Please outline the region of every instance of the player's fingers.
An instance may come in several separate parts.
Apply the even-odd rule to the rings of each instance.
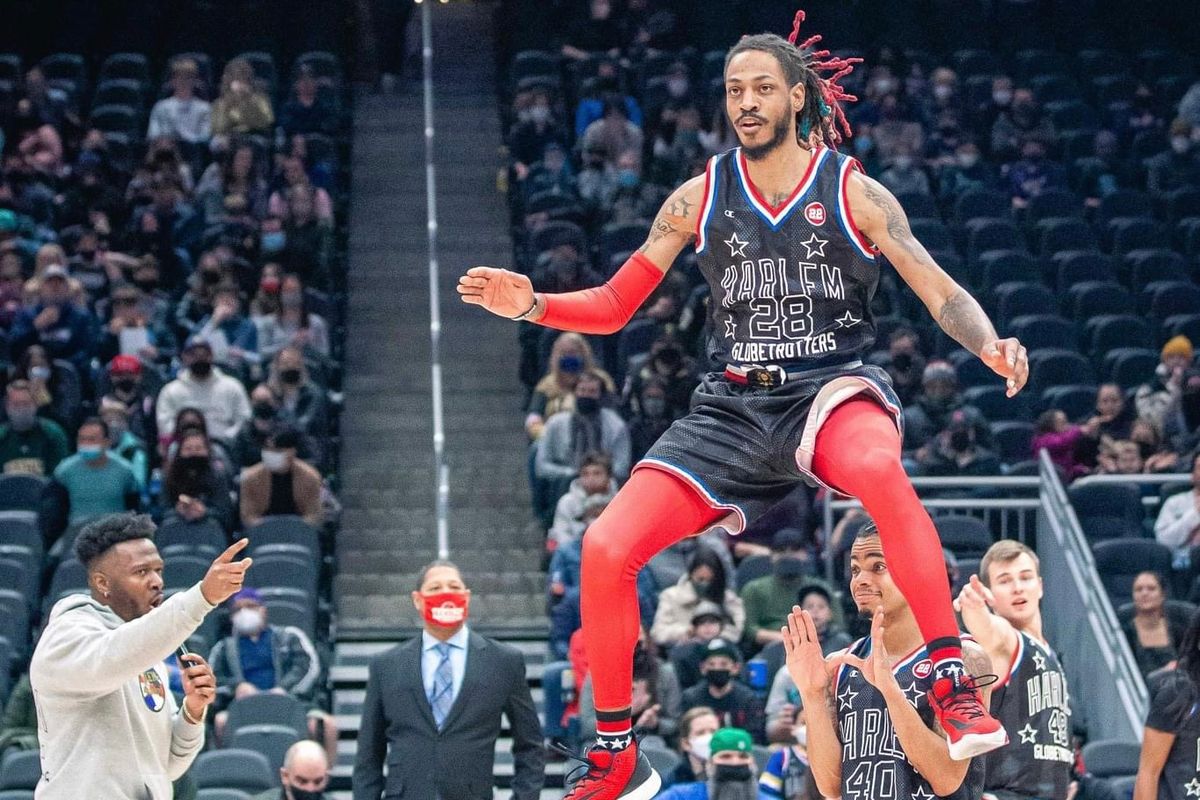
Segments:
[[[1019,342],[1015,339],[1007,339],[1001,342],[1006,362],[1010,369],[1015,369],[1018,357],[1018,352],[1020,348]]]
[[[993,363],[999,355],[999,350],[997,342],[991,342],[983,347],[980,353],[980,358],[989,364]]]
[[[470,268],[466,271],[466,275],[473,278],[489,278],[501,275],[504,271],[496,268],[488,267],[478,266]]]
[[[793,647],[798,646],[803,640],[801,632],[801,620],[798,614],[802,613],[798,606],[794,606],[792,612],[788,614],[786,629],[786,638],[790,639]]]
[[[844,665],[863,671],[867,668],[867,664],[865,660],[859,657],[846,653],[840,653],[830,657],[827,663],[834,668]]]
[[[224,552],[217,557],[216,563],[230,563],[236,555],[244,549],[249,543],[249,538],[242,538],[228,547]]]
[[[808,611],[802,611],[802,620],[804,624],[804,631],[807,642],[818,642],[818,637],[814,621]]]
[[[475,294],[476,295],[464,294],[459,297],[465,304],[483,305],[484,301],[481,295]]]

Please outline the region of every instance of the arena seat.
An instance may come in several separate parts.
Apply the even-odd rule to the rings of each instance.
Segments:
[[[1154,348],[1114,348],[1104,355],[1102,369],[1106,380],[1116,384],[1124,389],[1131,389],[1153,380],[1160,360],[1159,353]]]
[[[321,552],[318,531],[310,526],[301,517],[289,515],[267,516],[257,524],[245,531],[245,535],[250,539],[247,555],[253,555],[257,547],[267,544],[294,544],[306,547],[315,555]]]
[[[266,756],[255,751],[240,749],[227,748],[199,753],[190,771],[199,789],[212,788],[231,788],[256,793],[264,791],[278,785],[277,772],[272,772],[270,762]]]
[[[929,250],[950,250],[954,249],[954,242],[949,229],[938,219],[911,219],[910,224],[913,235]]]
[[[1139,536],[1142,532],[1144,510],[1140,493],[1134,483],[1072,485],[1068,491],[1068,496],[1085,536],[1093,542],[1105,539]]]
[[[32,568],[24,559],[9,558],[0,553],[0,586],[8,587],[17,591],[27,598],[30,610],[37,607],[39,600],[39,589],[41,581],[40,569]]]
[[[1006,397],[1006,389],[1002,383],[990,385],[971,386],[963,390],[963,401],[976,408],[989,422],[1006,421],[1028,421],[1032,413],[1027,394],[1023,392],[1012,398]]]
[[[1175,315],[1194,313],[1200,306],[1200,287],[1191,282],[1179,281],[1158,281],[1147,285],[1142,289],[1138,299],[1138,306],[1141,311],[1160,321]]]
[[[98,84],[92,100],[92,107],[96,108],[106,105],[123,105],[136,110],[141,114],[146,113],[146,87],[138,82],[124,79],[106,79]]]
[[[278,74],[274,58],[270,53],[262,51],[247,51],[238,54],[237,58],[241,58],[250,63],[256,79],[265,85],[268,96],[274,96],[277,88]]]
[[[184,589],[189,588],[202,580],[211,566],[211,560],[195,555],[180,555],[169,559],[164,559],[164,589]]]
[[[145,55],[140,53],[125,52],[111,54],[105,59],[100,68],[97,78],[98,83],[113,80],[123,80],[132,81],[147,90],[151,84],[148,60]]]
[[[319,575],[319,563],[313,561],[311,554],[307,557],[301,557],[295,554],[267,553],[257,550],[253,557],[253,580],[256,586],[293,585],[306,591],[315,596],[318,587]],[[169,572],[173,564],[169,560],[167,564]]]
[[[229,746],[233,748],[251,750],[265,756],[270,764],[273,775],[277,775],[283,764],[287,750],[302,737],[289,725],[267,724],[252,724],[243,726],[229,736]]]
[[[980,288],[991,287],[1012,281],[1039,283],[1044,279],[1041,267],[1035,258],[1022,250],[990,250],[981,254],[977,260],[980,279]]]
[[[965,191],[956,200],[954,206],[954,218],[957,225],[964,226],[972,220],[984,218],[991,219],[1001,219],[1007,221],[1011,211],[1011,200],[1000,192],[988,189],[979,188]]]
[[[21,56],[11,53],[4,53],[0,55],[0,80],[8,81],[18,83],[24,79],[25,72],[23,66]]]
[[[1070,316],[1077,320],[1081,320],[1104,314],[1126,314],[1135,308],[1135,301],[1132,295],[1117,283],[1109,281],[1085,281],[1071,286],[1067,293],[1066,303],[1070,311]]]
[[[0,800],[35,800],[35,796],[33,790],[17,789],[0,790]]]
[[[1154,329],[1141,317],[1127,313],[1125,314],[1102,314],[1089,319],[1085,322],[1083,336],[1087,352],[1096,360],[1102,360],[1105,353],[1117,347],[1154,347],[1156,336]]]
[[[973,218],[964,225],[966,236],[968,261],[976,262],[983,253],[992,250],[1026,249],[1024,238],[1011,220],[1004,218]]]
[[[1111,257],[1094,251],[1067,250],[1054,253],[1051,257],[1051,270],[1055,278],[1055,284],[1060,293],[1065,292],[1072,286],[1087,281],[1106,281],[1117,282],[1117,273],[1115,265]]]
[[[0,477],[0,510],[23,510],[35,512],[39,510],[43,491],[48,481],[44,478],[34,475],[12,474]]]
[[[88,579],[86,567],[73,556],[59,563],[54,572],[49,588],[47,596],[51,602],[56,602],[64,594],[73,590],[87,591]]]
[[[964,388],[976,386],[988,386],[996,384],[996,375],[982,361],[972,354],[964,350],[954,350],[946,359],[954,366],[959,385]]]
[[[1134,580],[1140,572],[1149,571],[1165,576],[1171,574],[1172,555],[1169,548],[1153,540],[1134,537],[1119,537],[1095,542],[1092,548],[1098,574],[1114,606],[1118,606],[1130,598]]]
[[[1096,382],[1094,370],[1085,358],[1077,352],[1063,348],[1049,348],[1029,353],[1030,374],[1028,387],[1037,394],[1051,386],[1067,384],[1087,384]]]
[[[941,221],[941,214],[933,197],[928,194],[916,192],[902,192],[896,194],[896,198],[911,220],[930,219]]]
[[[253,795],[247,793],[236,789],[218,788],[211,787],[198,790],[196,796],[196,800],[252,800]]]
[[[229,704],[225,731],[230,735],[247,726],[254,725],[271,725],[288,727],[300,736],[307,736],[307,710],[304,703],[289,695],[263,692],[235,700]]]
[[[972,557],[981,557],[994,542],[989,526],[982,520],[972,516],[960,514],[951,514],[932,518],[942,544],[957,556]]]
[[[1169,316],[1162,322],[1162,340],[1178,335],[1185,335],[1193,342],[1200,342],[1200,313],[1192,313]]]
[[[265,596],[264,601],[271,623],[276,625],[296,627],[308,635],[311,640],[316,637],[316,610],[314,606],[315,601],[297,602]]]
[[[1063,411],[1069,420],[1076,421],[1084,420],[1093,415],[1095,411],[1095,401],[1097,390],[1095,385],[1086,384],[1084,385],[1063,385],[1049,387],[1043,391],[1040,400],[1040,408],[1045,410],[1056,409]]]
[[[162,553],[169,548],[186,548],[190,551],[215,551],[219,553],[229,546],[228,536],[218,522],[209,518],[194,522],[190,522],[178,517],[173,516],[167,518],[159,527],[155,536],[155,541]]]
[[[1161,281],[1186,282],[1190,279],[1188,267],[1183,257],[1173,251],[1159,247],[1132,250],[1126,253],[1123,259],[1123,273],[1129,276],[1129,285],[1136,291],[1152,283]]]
[[[1194,187],[1181,187],[1165,194],[1162,199],[1164,215],[1169,222],[1176,223],[1184,218],[1200,216],[1200,188]]]
[[[1033,231],[1032,236],[1037,245],[1036,249],[1039,254],[1047,257],[1056,252],[1067,250],[1098,250],[1098,244],[1096,236],[1090,225],[1081,219],[1072,217],[1049,217],[1039,221]]]
[[[140,115],[136,109],[127,105],[109,104],[92,108],[89,125],[103,132],[112,132],[124,134],[134,139],[139,138],[141,131],[141,124]]]
[[[651,766],[661,775],[671,775],[679,765],[682,759],[679,753],[664,746],[643,746],[641,750],[645,755]]]
[[[1050,348],[1058,348],[1074,345],[1078,339],[1078,334],[1074,323],[1055,314],[1032,314],[1015,317],[1009,321],[1009,334],[1017,337],[1029,351]]]
[[[992,423],[989,427],[998,455],[1003,463],[1014,463],[1028,459],[1031,454],[1031,444],[1034,433],[1034,425],[1028,422],[1018,421],[1003,421]]]
[[[1036,227],[1037,223],[1044,219],[1051,218],[1083,218],[1083,202],[1081,198],[1067,189],[1046,189],[1031,197],[1025,210],[1027,222],[1031,227]]]
[[[1120,216],[1108,220],[1105,230],[1105,235],[1109,251],[1119,256],[1134,250],[1159,247],[1167,238],[1163,226],[1151,218],[1144,217]]]
[[[1148,193],[1135,189],[1121,188],[1101,197],[1097,211],[1097,215],[1100,222],[1105,224],[1112,219],[1120,217],[1149,218],[1153,217],[1153,204]]]
[[[1058,300],[1050,289],[1040,283],[1022,282],[1007,282],[994,287],[991,293],[992,304],[995,309],[997,325],[1006,326],[1015,318],[1026,315],[1056,315],[1059,307]]]

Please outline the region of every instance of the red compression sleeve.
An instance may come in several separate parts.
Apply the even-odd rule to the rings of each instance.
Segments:
[[[641,252],[632,255],[606,283],[598,287],[572,292],[553,294],[543,294],[544,313],[537,323],[547,327],[589,334],[611,334],[621,329],[629,320],[664,278],[665,273]]]

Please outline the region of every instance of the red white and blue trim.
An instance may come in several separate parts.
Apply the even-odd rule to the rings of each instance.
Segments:
[[[787,200],[780,206],[772,208],[762,196],[749,177],[749,171],[742,148],[737,148],[735,162],[740,185],[746,200],[770,227],[774,231],[778,230],[816,182],[821,166],[831,151],[820,145],[813,151],[807,170]]]
[[[662,470],[678,478],[698,492],[711,507],[729,512],[736,517],[738,524],[737,530],[728,531],[732,535],[737,535],[744,531],[748,523],[745,512],[737,505],[721,501],[692,473],[678,466],[662,460],[653,458],[643,458],[634,466],[634,470],[644,467],[649,467]],[[722,521],[718,521],[715,525],[720,525]]]
[[[1010,661],[1009,667],[1007,671],[997,683],[997,688],[1008,684],[1016,674],[1024,657],[1025,651],[1025,637],[1017,630],[1017,643]]]
[[[841,159],[839,170],[837,210],[837,216],[840,227],[847,238],[863,257],[873,261],[878,250],[862,233],[854,222],[851,214],[848,196],[848,183],[851,171],[866,172],[856,159],[846,156]]]
[[[703,252],[707,244],[706,228],[712,213],[718,188],[718,168],[719,161],[723,154],[719,154],[710,158],[706,167],[704,193],[697,220],[695,249],[697,253]]]

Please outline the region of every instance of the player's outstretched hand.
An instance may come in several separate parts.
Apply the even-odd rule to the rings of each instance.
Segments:
[[[496,315],[508,318],[514,318],[530,310],[534,302],[534,292],[530,279],[526,276],[506,270],[489,267],[477,266],[469,269],[460,279],[456,288],[463,302],[481,306]]]
[[[1007,379],[1007,396],[1011,397],[1018,393],[1028,380],[1029,367],[1026,349],[1015,337],[995,340],[983,346],[980,352],[980,359],[998,375]]]
[[[807,693],[811,694],[823,691],[829,686],[830,668],[824,657],[814,623],[809,613],[798,606],[794,606],[787,619],[787,625],[781,629],[786,657],[786,666],[798,690],[803,694]]]
[[[954,603],[955,610],[960,612],[985,611],[994,604],[994,597],[990,589],[982,584],[978,576],[973,574],[970,579],[963,587]]]
[[[881,607],[873,614],[871,628],[871,655],[865,659],[845,652],[830,658],[839,665],[844,664],[860,671],[866,680],[886,697],[892,692],[901,692],[892,670],[889,655],[885,646],[884,637],[886,630],[884,624],[884,613]]]
[[[246,571],[253,561],[249,557],[235,562],[233,558],[249,544],[249,538],[243,538],[233,544],[213,561],[201,584],[201,591],[206,600],[213,605],[219,605],[242,588]]]

